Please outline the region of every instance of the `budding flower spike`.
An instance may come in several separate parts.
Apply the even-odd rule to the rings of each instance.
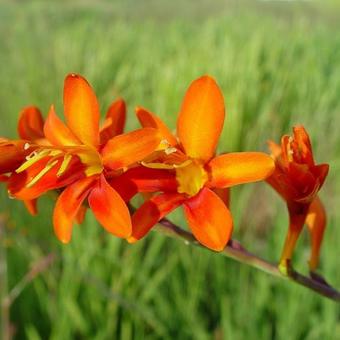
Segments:
[[[225,112],[223,96],[215,80],[209,76],[203,76],[192,83],[185,95],[179,115],[177,125],[177,137],[173,135],[162,121],[152,113],[142,108],[137,108],[136,113],[143,127],[157,128],[163,136],[164,150],[152,155],[148,160],[143,162],[143,166],[159,170],[168,171],[175,180],[171,185],[168,177],[165,184],[160,177],[158,190],[162,192],[154,196],[143,204],[132,216],[132,234],[128,241],[134,242],[142,238],[157,222],[179,206],[183,206],[186,219],[196,239],[205,246],[216,251],[223,250],[230,238],[233,227],[232,216],[226,204],[215,191],[240,184],[264,180],[274,171],[274,161],[269,155],[258,152],[250,152],[232,153],[215,156],[216,147],[224,124]]]
[[[320,248],[326,223],[326,216],[324,208],[320,200],[317,195],[323,184],[328,173],[329,168],[328,164],[315,165],[312,149],[309,137],[303,126],[297,126],[293,128],[293,136],[286,135],[282,137],[280,146],[270,141],[269,146],[276,163],[276,167],[274,172],[266,181],[283,197],[286,202],[289,214],[289,227],[279,265],[280,270],[285,274],[290,267],[290,263],[298,238],[305,222],[310,230],[312,248],[310,262],[310,270],[314,271],[318,265]]]
[[[86,198],[96,218],[107,231],[119,237],[128,238],[131,233],[131,223],[129,211],[124,201],[116,190],[108,184],[107,179],[118,176],[129,167],[142,160],[159,147],[162,138],[156,129],[145,128],[122,134],[125,120],[125,103],[121,100],[114,103],[108,110],[105,121],[101,129],[99,127],[99,105],[96,97],[91,87],[85,79],[79,75],[71,74],[66,77],[64,87],[64,109],[66,124],[59,119],[52,105],[42,131],[47,142],[45,145],[35,144],[33,152],[27,158],[10,176],[8,183],[9,195],[22,200],[33,200],[49,190],[64,188],[57,200],[53,216],[53,222],[56,235],[64,243],[71,241],[72,227],[75,219],[80,219],[83,214],[82,204]]]
[[[328,164],[315,165],[309,135],[302,126],[293,127],[293,137],[283,135],[280,146],[270,141],[271,155],[260,152],[236,152],[216,155],[217,144],[224,124],[225,114],[224,100],[220,88],[211,76],[202,76],[191,83],[184,96],[177,122],[177,133],[173,134],[160,118],[142,107],[136,107],[136,115],[143,128],[125,133],[126,107],[124,100],[119,99],[111,104],[101,125],[97,96],[86,79],[76,74],[70,74],[65,78],[63,98],[65,123],[58,117],[52,105],[45,121],[38,107],[32,106],[24,108],[20,114],[17,127],[19,138],[14,140],[0,137],[0,182],[6,183],[9,196],[22,201],[32,215],[37,215],[37,199],[47,192],[52,191],[58,195],[53,214],[53,225],[56,236],[63,243],[70,243],[74,223],[81,223],[88,207],[106,231],[131,243],[140,240],[160,221],[158,231],[167,235],[201,247],[206,247],[223,255],[287,280],[293,281],[335,301],[340,301],[340,293],[329,285],[316,271],[318,265],[322,240],[326,225],[326,211],[318,195],[328,172]],[[229,207],[230,188],[236,185],[265,180],[286,200],[289,216],[289,227],[279,266],[271,263],[246,250],[239,242],[231,239],[233,220]],[[291,260],[296,243],[305,223],[311,235],[310,278],[292,270]],[[192,233],[174,224],[164,217],[181,206]],[[144,203],[130,213],[127,204],[139,192],[144,198]]]

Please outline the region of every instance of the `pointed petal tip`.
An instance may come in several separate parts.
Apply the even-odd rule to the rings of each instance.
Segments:
[[[44,121],[42,114],[38,107],[34,106],[28,106],[24,108],[20,112],[17,129],[19,135],[22,139],[33,140],[39,139],[44,137],[43,129]]]
[[[209,163],[209,170],[211,178],[210,183],[211,187],[223,188],[232,186],[242,184],[264,180],[270,176],[275,171],[275,163],[273,158],[268,154],[260,152],[237,152],[235,153],[229,153],[220,155],[212,159]]]
[[[120,238],[129,238],[132,233],[132,226],[130,213],[127,206],[119,194],[109,185],[104,176],[101,176],[100,180],[96,186],[94,187],[89,195],[88,200],[90,206],[96,218],[106,231]]]
[[[132,236],[131,236],[127,238],[126,239],[129,244],[133,244],[137,242],[139,240],[137,239]]]
[[[201,244],[210,249],[216,251],[222,251],[230,239],[233,229],[233,222],[231,214],[229,210],[221,199],[212,191],[204,187],[200,192],[200,193],[186,201],[184,204],[184,212],[190,228],[192,231],[195,237]]]
[[[181,142],[186,153],[190,157],[207,161],[212,158],[215,153],[219,137],[222,131],[225,117],[225,108],[223,95],[220,88],[214,79],[209,76],[202,76],[191,83],[184,96],[181,107],[177,123],[177,133],[178,137]]]
[[[58,238],[61,243],[65,245],[69,244],[71,240],[71,238]]]
[[[64,86],[64,112],[67,124],[73,133],[85,144],[94,146],[98,146],[99,142],[99,105],[95,94],[91,86],[85,78],[75,73],[72,73],[65,77]]]

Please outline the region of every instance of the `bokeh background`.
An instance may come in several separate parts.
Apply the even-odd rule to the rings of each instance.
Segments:
[[[223,90],[227,108],[227,118],[219,146],[220,151],[266,150],[267,139],[278,140],[283,133],[289,133],[293,124],[304,124],[310,134],[317,162],[330,162],[331,170],[321,194],[327,208],[329,221],[322,253],[320,270],[333,286],[340,288],[339,254],[340,232],[339,194],[340,184],[340,7],[337,2],[261,1],[224,1],[220,0],[172,1],[39,1],[0,1],[0,135],[15,137],[18,113],[25,105],[36,104],[46,114],[50,104],[54,102],[61,117],[63,79],[68,72],[78,72],[85,76],[93,86],[99,98],[103,115],[110,102],[120,96],[126,99],[129,111],[128,129],[138,127],[133,111],[136,105],[142,105],[157,113],[174,128],[183,94],[191,81],[204,73],[214,76]],[[340,339],[340,306],[292,283],[285,282],[206,250],[193,247],[154,232],[134,246],[106,234],[89,212],[83,225],[75,228],[71,244],[65,246],[56,241],[51,224],[53,200],[50,196],[39,200],[39,217],[31,217],[20,202],[9,200],[4,186],[0,198],[0,213],[6,223],[1,238],[0,266],[3,276],[0,286],[2,298],[21,281],[22,286],[10,309],[11,329],[16,339],[273,339]],[[287,216],[284,204],[264,182],[232,189],[232,210],[235,222],[235,238],[251,251],[271,261],[278,261],[287,226]],[[293,261],[297,268],[306,273],[309,253],[309,239],[306,231],[301,238]],[[29,283],[21,280],[38,262],[52,254],[55,260]],[[177,223],[184,226],[180,211],[171,216]]]

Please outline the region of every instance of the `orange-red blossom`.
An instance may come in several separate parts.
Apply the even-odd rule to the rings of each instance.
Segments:
[[[266,180],[286,201],[289,214],[289,227],[280,261],[280,269],[285,272],[290,263],[299,235],[305,223],[308,225],[311,235],[312,250],[309,264],[312,271],[318,266],[320,248],[326,223],[326,216],[324,208],[320,200],[317,195],[324,182],[329,170],[328,164],[315,165],[310,140],[306,131],[303,126],[297,126],[293,128],[293,136],[284,135],[281,140],[281,147],[273,142],[268,143],[276,164],[275,172]]]
[[[128,208],[118,192],[108,184],[107,179],[113,177],[118,176],[129,167],[140,161],[154,151],[160,145],[161,137],[157,130],[152,128],[140,129],[126,134],[122,134],[125,118],[125,104],[121,101],[116,102],[109,108],[103,127],[99,129],[99,107],[96,96],[87,81],[79,75],[71,74],[65,78],[64,95],[64,112],[66,120],[66,124],[59,119],[52,106],[43,127],[43,136],[46,142],[31,144],[34,150],[18,168],[11,175],[8,181],[8,187],[10,195],[21,200],[34,200],[48,190],[66,187],[59,196],[54,210],[53,221],[56,235],[63,242],[69,242],[71,236],[73,223],[83,212],[82,203],[87,197],[89,205],[97,219],[106,230],[119,237],[129,237],[131,233],[131,221]],[[31,121],[37,121],[37,113],[33,111],[30,116]]]
[[[169,171],[175,179],[173,186],[168,175],[158,180],[160,194],[154,196],[143,204],[132,216],[132,235],[128,240],[133,243],[141,238],[161,219],[177,207],[182,206],[188,223],[195,237],[200,243],[213,250],[220,251],[224,248],[230,238],[233,227],[232,216],[226,204],[216,192],[220,189],[224,189],[239,184],[262,180],[269,176],[274,170],[274,163],[272,158],[264,153],[252,152],[231,153],[215,156],[216,147],[224,124],[225,112],[223,96],[216,82],[210,76],[203,76],[192,83],[186,92],[178,118],[177,129],[178,140],[158,117],[144,109],[137,107],[137,116],[143,126],[157,128],[162,134],[164,139],[168,144],[168,148],[143,163],[147,167],[156,168],[154,175],[157,179],[157,171]],[[142,191],[143,183],[139,183]]]

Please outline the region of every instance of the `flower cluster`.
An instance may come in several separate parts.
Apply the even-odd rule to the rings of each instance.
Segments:
[[[308,136],[303,127],[294,127],[294,137],[283,136],[281,147],[270,141],[271,155],[260,152],[238,152],[215,155],[225,117],[224,98],[214,78],[204,76],[192,82],[185,95],[179,112],[175,134],[153,113],[141,107],[136,107],[136,114],[142,128],[124,133],[126,106],[122,99],[117,100],[108,108],[104,121],[100,124],[99,105],[95,94],[88,82],[80,75],[70,74],[65,78],[63,99],[65,122],[59,118],[52,105],[45,121],[37,107],[27,107],[21,112],[18,124],[19,140],[0,138],[0,180],[6,183],[10,197],[22,200],[31,214],[37,214],[37,199],[45,193],[52,190],[58,193],[53,215],[54,232],[60,241],[67,243],[71,240],[73,224],[82,222],[86,211],[89,207],[98,221],[109,233],[133,243],[145,236],[159,221],[176,208],[182,206],[189,226],[196,239],[203,245],[215,251],[222,251],[230,239],[233,228],[233,221],[228,202],[230,187],[251,182],[266,180],[287,202],[290,219],[290,225],[280,264],[287,267],[302,227],[305,223],[309,226],[312,237],[312,254],[310,264],[313,271],[317,266],[321,241],[325,223],[325,213],[317,194],[323,183],[328,171],[328,165],[315,165]],[[143,193],[144,203],[131,214],[128,207],[129,201],[138,193]]]

